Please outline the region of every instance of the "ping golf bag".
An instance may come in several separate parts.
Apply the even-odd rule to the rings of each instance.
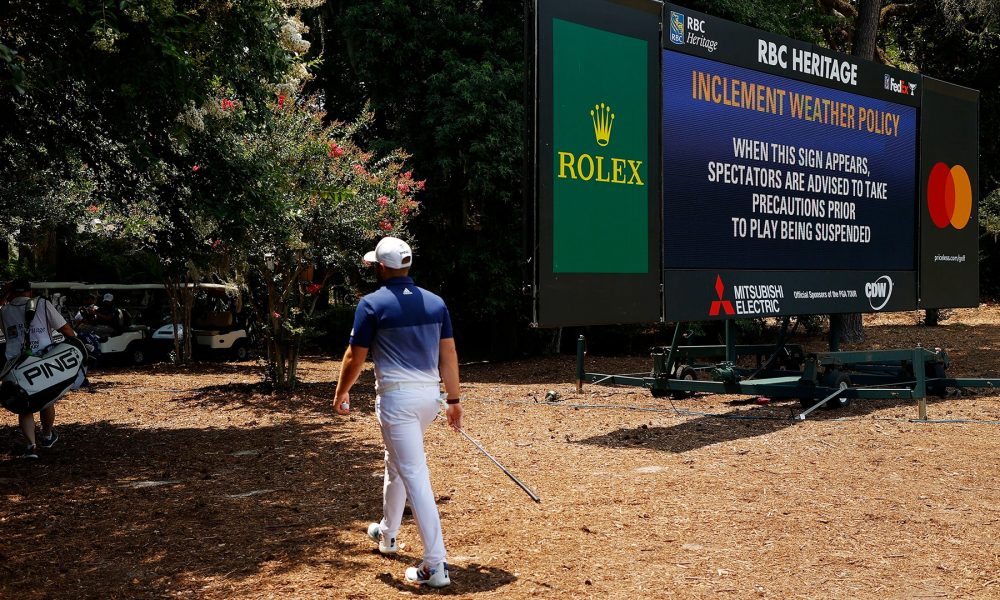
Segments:
[[[84,343],[75,337],[66,337],[63,342],[49,346],[38,356],[24,354],[7,362],[0,373],[0,404],[6,409],[19,415],[34,413],[46,408],[58,400],[74,385],[81,370],[85,366],[88,354]],[[34,300],[26,306],[25,317],[24,339],[27,343],[29,325],[38,307]]]
[[[63,342],[53,345],[41,356],[29,356],[12,359],[4,368],[0,385],[0,404],[6,409],[16,414],[30,414],[42,410],[61,398],[73,385],[81,368],[87,359],[87,352],[82,342],[72,337],[67,337]]]

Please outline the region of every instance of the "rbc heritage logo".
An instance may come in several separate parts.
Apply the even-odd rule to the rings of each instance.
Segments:
[[[684,15],[675,11],[671,11],[670,18],[670,39],[672,43],[679,45],[683,45],[685,36],[684,33]]]

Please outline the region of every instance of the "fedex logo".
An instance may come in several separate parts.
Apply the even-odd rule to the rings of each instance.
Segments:
[[[888,74],[884,74],[884,89],[897,93],[905,95],[915,96],[917,87],[917,83],[908,82],[904,80],[897,80]]]

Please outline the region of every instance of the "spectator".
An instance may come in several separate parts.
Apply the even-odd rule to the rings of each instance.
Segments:
[[[96,295],[88,294],[83,305],[81,305],[74,317],[74,327],[78,332],[83,331],[92,326],[96,323],[96,313],[98,308]]]
[[[101,336],[108,337],[116,335],[121,331],[121,320],[119,310],[114,304],[114,296],[110,293],[104,293],[101,304],[97,307],[94,313],[94,322],[93,331]]]

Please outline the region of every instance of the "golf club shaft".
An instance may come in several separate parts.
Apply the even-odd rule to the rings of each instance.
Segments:
[[[464,430],[460,429],[458,431],[468,440],[474,445],[524,491],[537,503],[541,502],[540,498],[525,484],[516,477],[489,453],[483,447],[479,442],[470,436]]]
[[[541,499],[525,484],[516,477],[485,449],[478,441],[473,438],[462,429],[457,429],[458,432],[470,442],[499,468],[537,503],[541,503]],[[439,413],[437,417],[445,418]]]

